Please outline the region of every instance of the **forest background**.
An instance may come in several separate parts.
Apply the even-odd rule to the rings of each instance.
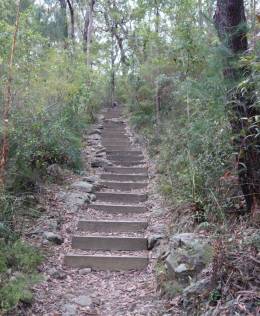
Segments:
[[[194,225],[203,225],[219,234],[229,230],[231,226],[236,230],[242,224],[254,229],[253,246],[259,248],[259,234],[252,216],[259,211],[255,205],[249,208],[239,177],[248,166],[237,159],[238,155],[234,141],[237,137],[230,125],[229,92],[236,91],[244,98],[253,93],[255,109],[259,106],[259,46],[260,18],[255,0],[236,2],[245,6],[247,22],[243,21],[241,34],[248,37],[248,48],[236,55],[216,30],[215,10],[226,1],[200,0],[134,0],[130,1],[112,0],[47,0],[37,1],[29,0],[11,1],[0,0],[0,66],[1,146],[1,161],[0,266],[0,308],[7,311],[22,300],[26,301],[31,294],[23,289],[35,281],[36,267],[42,259],[32,248],[21,241],[24,220],[41,215],[32,201],[32,194],[40,190],[42,182],[49,181],[48,169],[53,163],[80,173],[81,167],[80,155],[82,133],[95,119],[96,114],[102,106],[117,103],[125,106],[125,111],[129,113],[132,126],[139,134],[141,141],[146,144],[150,154],[157,162],[157,168],[160,175],[159,189],[170,204],[189,210],[185,226],[194,229]],[[250,117],[240,115],[239,120],[248,122],[247,128],[239,131],[239,141],[254,137],[254,148],[258,149],[258,114]],[[227,57],[235,68],[251,69],[235,80],[226,80],[223,70]],[[23,276],[13,281],[8,278],[9,267],[23,272]],[[177,223],[180,214],[175,212],[172,217]],[[256,175],[259,168],[255,162]],[[236,165],[243,166],[242,172]]]

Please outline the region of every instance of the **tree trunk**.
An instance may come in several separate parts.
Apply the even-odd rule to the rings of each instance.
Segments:
[[[240,58],[248,49],[246,20],[244,4],[243,0],[218,0],[214,20],[215,24],[220,40],[227,50],[227,52],[223,57],[224,68],[223,72],[229,91],[227,95],[227,109],[234,137],[234,148],[237,155],[237,167],[239,180],[246,202],[248,210],[252,212],[253,215],[258,217],[260,213],[260,153],[259,148],[260,144],[259,129],[259,118],[260,112],[255,105],[255,96],[254,85],[251,79],[251,73],[249,68],[241,65]]]
[[[10,54],[8,68],[7,81],[5,95],[5,99],[3,113],[3,129],[2,146],[1,150],[0,171],[0,186],[2,190],[5,185],[5,172],[9,151],[9,119],[10,113],[12,106],[12,92],[13,70],[13,63],[16,46],[17,32],[18,34],[20,15],[20,10],[21,0],[18,0],[15,27],[11,49]]]
[[[115,51],[115,45],[114,34],[112,31],[111,36],[111,105],[113,108],[115,101],[115,58],[116,60],[114,49]]]
[[[158,139],[160,135],[160,124],[161,120],[160,118],[161,102],[160,87],[160,83],[158,82],[156,82],[156,98],[155,107],[156,117],[157,133]],[[159,41],[160,33],[160,16],[159,3],[157,3],[157,0],[155,2],[155,30],[157,38],[156,53],[158,60],[160,57]],[[157,76],[160,75],[160,67],[159,65],[157,71]]]
[[[91,44],[93,29],[93,16],[94,8],[96,0],[90,0],[88,9],[87,10],[85,17],[84,32],[84,50],[86,54],[86,61],[88,66],[90,66],[91,62],[90,52]]]
[[[69,9],[70,13],[71,27],[71,38],[74,43],[75,37],[75,18],[73,4],[71,0],[67,0],[67,2]]]
[[[67,39],[68,41],[68,31],[67,14],[66,10],[67,8],[67,4],[66,0],[59,0],[61,9],[61,16],[62,22],[61,20],[62,26],[61,24],[62,30],[62,35],[64,43],[64,48],[66,49],[68,46]]]

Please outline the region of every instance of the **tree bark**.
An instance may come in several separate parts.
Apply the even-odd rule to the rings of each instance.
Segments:
[[[93,29],[93,18],[94,8],[96,0],[90,0],[88,8],[86,12],[85,18],[84,29],[83,38],[84,36],[84,50],[86,54],[86,62],[89,67],[91,63],[90,51]]]
[[[75,20],[74,9],[73,4],[71,0],[67,0],[67,2],[69,9],[70,13],[71,27],[71,38],[74,43],[75,37]]]
[[[64,48],[66,49],[68,46],[67,39],[68,41],[68,29],[67,14],[66,10],[67,8],[67,4],[66,0],[59,0],[61,9],[62,27],[62,35],[64,43]]]
[[[259,218],[260,210],[260,139],[259,134],[260,112],[255,105],[255,96],[254,85],[251,79],[251,72],[249,67],[243,66],[241,64],[240,58],[246,53],[248,48],[246,18],[244,4],[243,0],[217,0],[217,5],[214,20],[219,37],[227,52],[223,57],[223,72],[226,83],[228,85],[227,102],[227,110],[234,137],[233,145],[237,156],[237,167],[239,180],[245,199],[248,211],[251,211],[253,215]]]

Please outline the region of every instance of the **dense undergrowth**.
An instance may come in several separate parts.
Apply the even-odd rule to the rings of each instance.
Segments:
[[[42,183],[48,179],[48,166],[55,164],[79,172],[81,168],[81,139],[84,132],[93,121],[105,94],[105,84],[99,72],[92,70],[86,65],[84,53],[79,45],[70,42],[65,50],[61,35],[57,31],[57,25],[53,24],[46,30],[47,26],[40,23],[39,8],[31,5],[30,1],[24,1],[21,6],[20,24],[16,46],[12,85],[12,105],[9,122],[9,149],[8,164],[5,171],[6,175],[5,191],[0,192],[0,313],[13,309],[20,301],[27,305],[31,303],[32,294],[29,289],[31,285],[39,279],[37,267],[42,260],[42,256],[38,251],[22,241],[23,231],[23,221],[32,219],[39,216],[33,207],[28,206],[27,197],[38,191]],[[6,89],[9,58],[14,28],[15,10],[15,3],[11,2],[2,8],[0,24],[0,44],[1,84],[0,97],[1,111],[3,111]],[[3,126],[0,125],[0,136],[2,136]],[[51,29],[53,39],[48,36]]]
[[[203,31],[195,21],[196,3],[188,1],[176,4],[179,19],[174,28],[172,41],[168,42],[155,33],[146,42],[146,55],[143,59],[139,58],[127,80],[121,78],[119,96],[126,104],[132,126],[141,134],[151,155],[155,159],[159,176],[158,188],[165,197],[168,205],[172,210],[172,221],[171,234],[190,232],[206,234],[213,242],[213,254],[208,273],[211,277],[213,288],[207,291],[206,285],[202,296],[194,297],[193,309],[187,313],[202,315],[217,306],[216,313],[238,312],[232,299],[240,300],[244,309],[254,313],[257,309],[257,289],[259,285],[255,276],[258,270],[257,255],[259,251],[259,244],[252,244],[250,240],[258,237],[257,223],[252,221],[246,212],[245,203],[238,179],[234,149],[232,145],[233,139],[225,97],[229,89],[243,89],[245,94],[247,90],[247,82],[254,82],[257,95],[259,88],[259,47],[244,56],[240,63],[253,69],[249,77],[232,86],[223,79],[221,57],[225,48],[220,46],[214,28],[209,20],[205,21],[208,29]],[[168,296],[172,297],[183,292],[177,286],[174,280],[163,280],[160,284]],[[256,97],[255,104],[257,107],[259,102]]]

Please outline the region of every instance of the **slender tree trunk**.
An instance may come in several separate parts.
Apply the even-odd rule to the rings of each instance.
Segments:
[[[160,126],[161,118],[160,120],[161,101],[161,97],[160,92],[161,94],[160,83],[158,82],[156,82],[156,95],[155,100],[156,98],[155,107],[156,118],[157,132],[158,139],[160,135]],[[160,55],[159,43],[160,29],[160,16],[159,5],[156,0],[155,3],[156,6],[155,11],[155,30],[157,37],[156,54],[159,59]],[[157,72],[157,77],[160,73],[160,67],[158,67]]]
[[[91,44],[93,29],[93,18],[94,8],[96,1],[97,0],[90,0],[87,11],[85,16],[84,35],[84,39],[85,43],[84,46],[84,50],[86,54],[86,62],[89,67],[91,64],[91,58],[90,54]]]
[[[18,0],[17,5],[17,9],[15,27],[12,44],[10,54],[8,68],[7,81],[5,94],[5,98],[3,116],[3,129],[2,146],[1,150],[0,171],[0,187],[3,189],[5,185],[5,172],[9,151],[9,134],[8,136],[9,130],[9,119],[10,113],[12,106],[12,92],[13,70],[13,63],[16,46],[17,35],[19,28],[20,12],[20,8],[21,0]]]
[[[69,9],[70,13],[71,27],[71,38],[73,43],[74,43],[75,37],[75,18],[74,11],[73,2],[71,0],[67,0],[67,2]]]
[[[115,100],[115,43],[114,34],[112,31],[111,36],[111,106],[113,107]]]
[[[246,202],[248,210],[259,219],[260,211],[260,153],[259,149],[260,145],[260,139],[258,131],[260,126],[259,116],[260,112],[255,105],[255,95],[254,86],[250,77],[251,73],[249,68],[241,65],[240,58],[248,49],[246,20],[244,4],[243,0],[218,0],[214,19],[216,28],[220,39],[223,45],[227,48],[228,52],[223,58],[224,67],[223,72],[229,91],[227,95],[227,109],[234,136],[234,148],[237,155],[237,165],[239,180]]]
[[[202,29],[203,26],[203,22],[202,11],[202,0],[198,0],[198,4],[199,14],[199,25]]]
[[[59,0],[61,9],[62,27],[62,33],[64,44],[64,46],[65,50],[68,46],[68,29],[67,14],[66,10],[67,8],[67,4],[66,0]]]

